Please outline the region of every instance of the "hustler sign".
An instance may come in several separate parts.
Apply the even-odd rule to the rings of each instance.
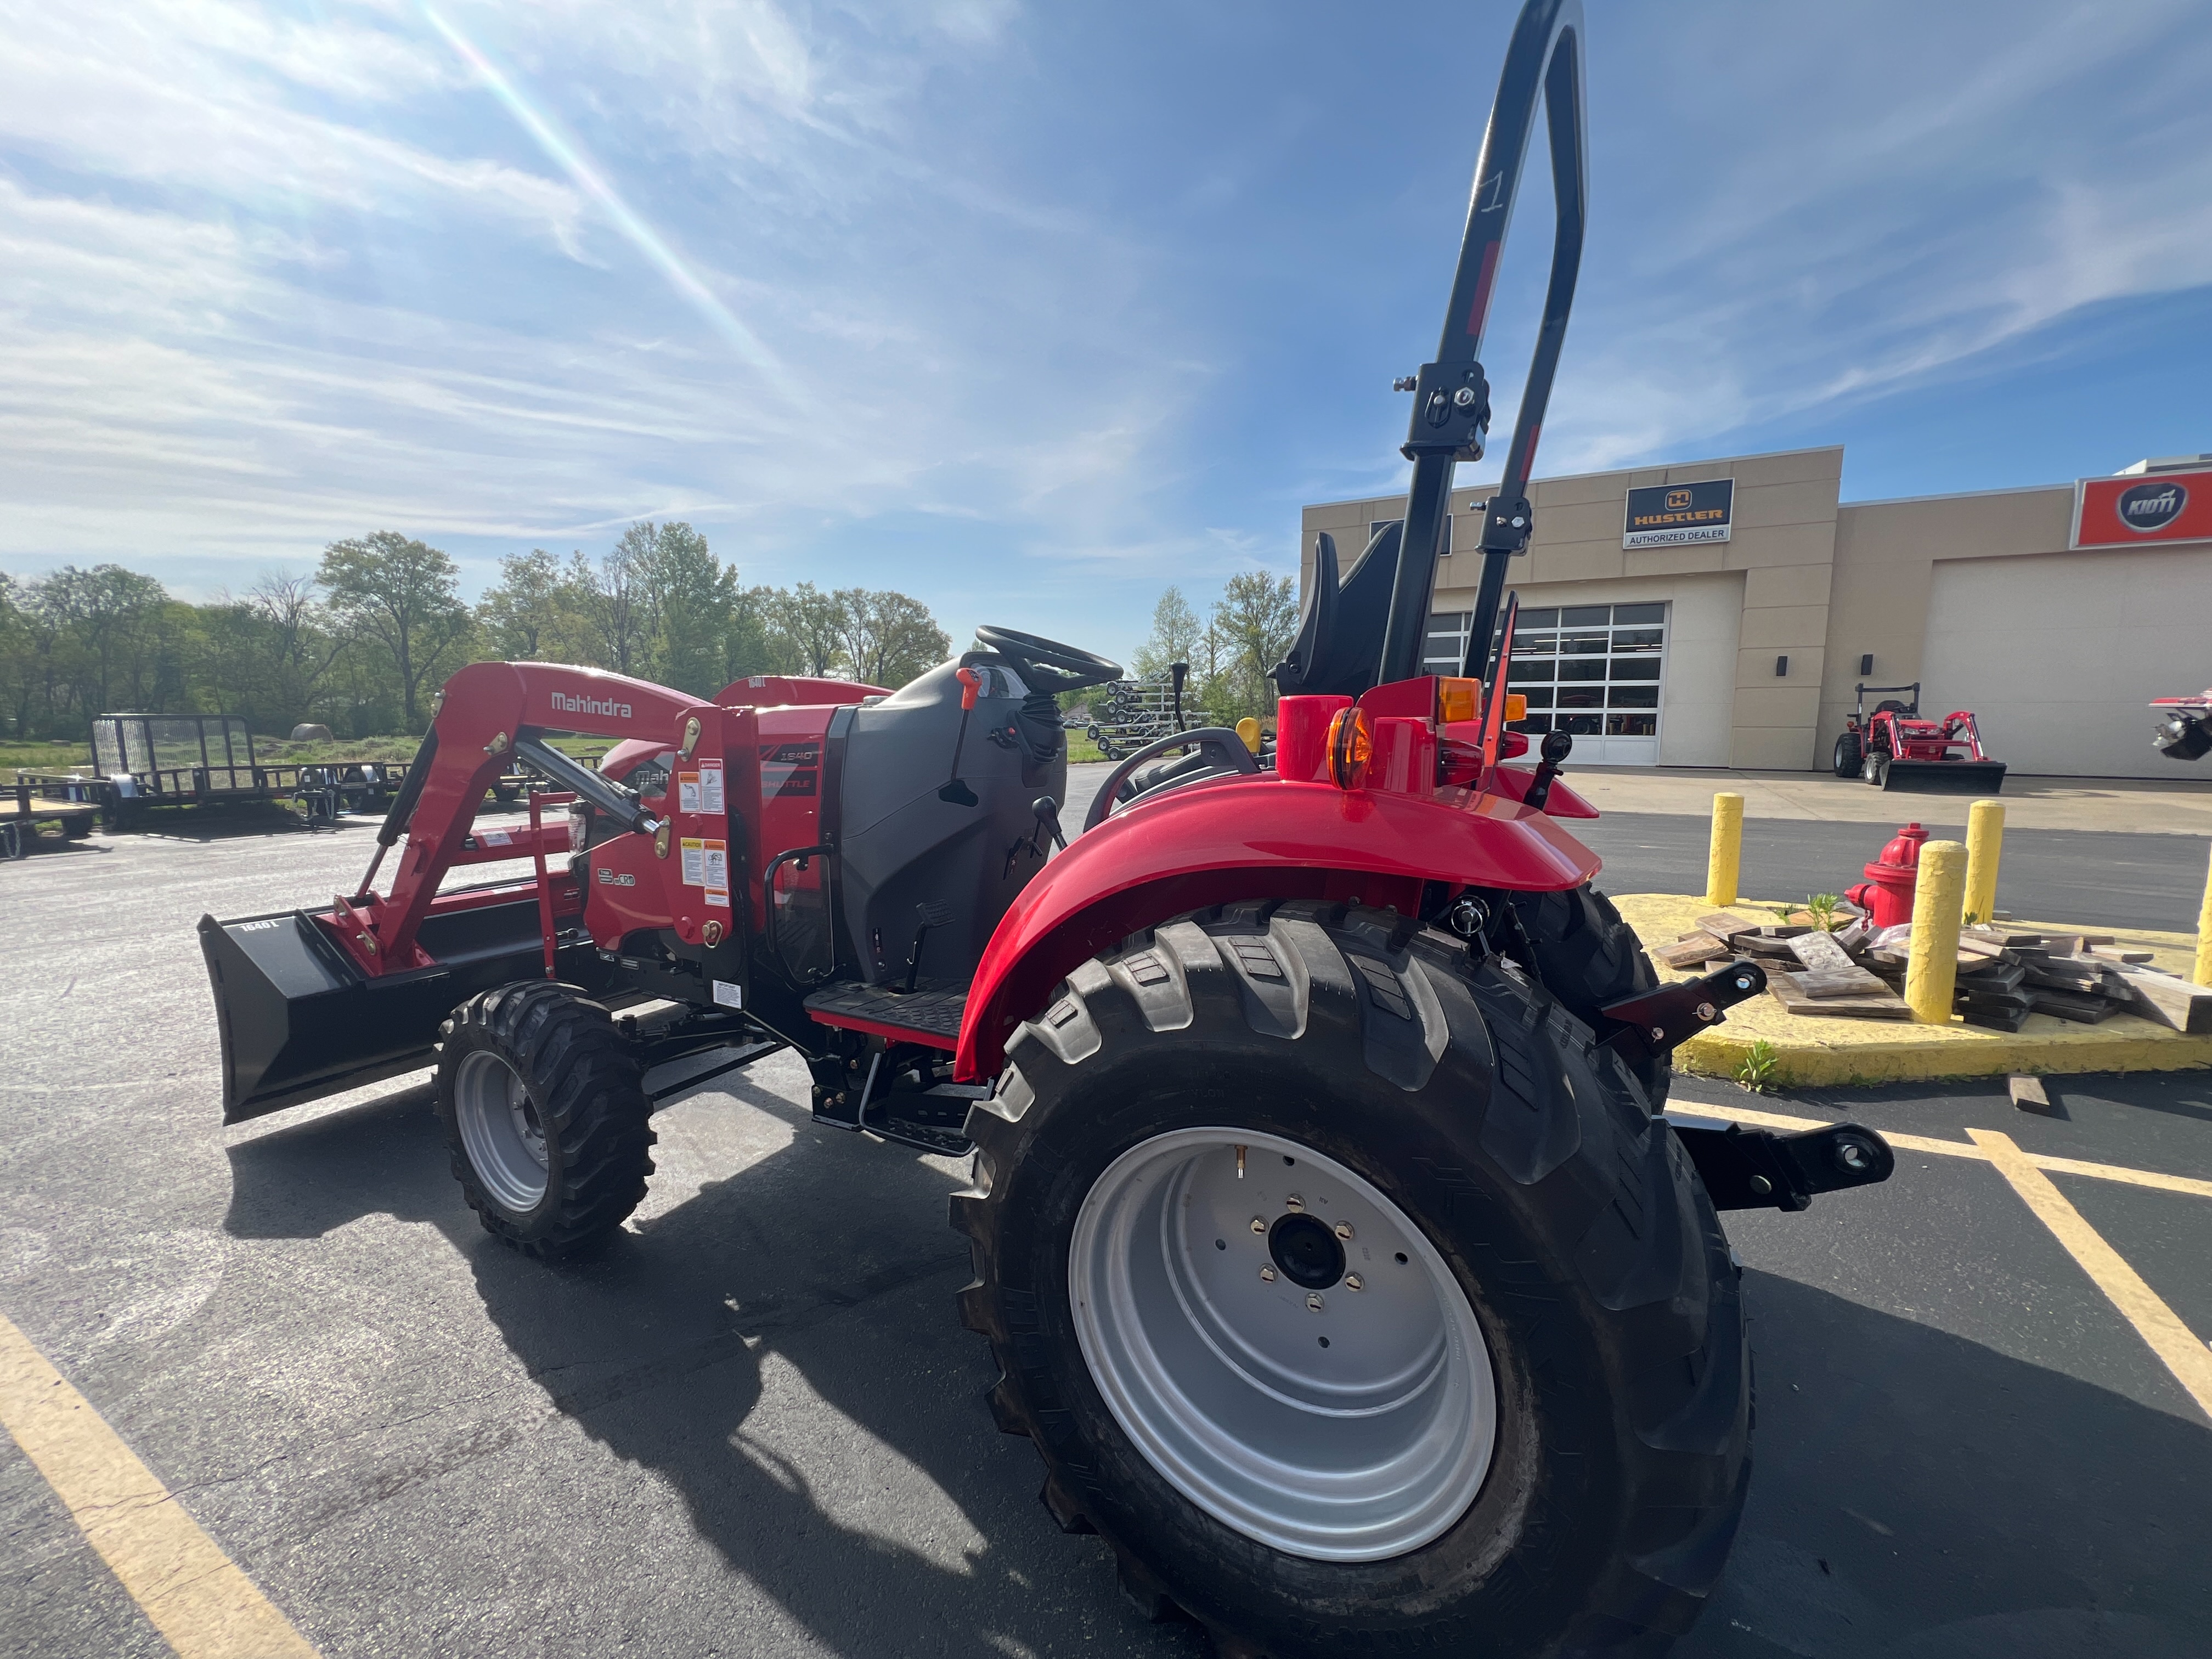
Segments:
[[[1630,549],[1729,541],[1734,479],[1724,478],[1684,484],[1673,484],[1631,489],[1627,494],[1622,546]]]
[[[2072,546],[2081,549],[2122,547],[2143,544],[2212,540],[2212,468],[2140,475],[2136,474],[2081,480],[2077,484]]]

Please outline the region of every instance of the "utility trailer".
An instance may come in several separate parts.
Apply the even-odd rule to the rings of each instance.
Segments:
[[[88,781],[68,775],[39,775],[19,769],[14,788],[0,793],[0,861],[26,858],[39,842],[39,826],[49,823],[60,829],[67,840],[88,838],[100,815]]]
[[[1672,1049],[1765,986],[1751,961],[1662,986],[1568,826],[1596,814],[1560,777],[1572,738],[1552,732],[1531,766],[1504,684],[1516,622],[1504,576],[1534,524],[1525,488],[1575,284],[1584,209],[1580,10],[1573,0],[1530,0],[1513,30],[1437,356],[1411,378],[1409,509],[1344,572],[1322,536],[1269,750],[1220,726],[1164,735],[1120,760],[1071,837],[1057,696],[1121,678],[1095,653],[1000,627],[902,688],[756,678],[706,697],[563,665],[476,663],[449,679],[360,881],[323,907],[199,925],[222,1035],[225,1118],[234,1122],[426,1064],[462,1194],[495,1237],[540,1258],[597,1249],[639,1202],[653,1170],[649,1069],[683,1054],[733,1066],[788,1048],[807,1065],[817,1122],[974,1163],[951,1209],[975,1267],[958,1310],[998,1363],[993,1418],[1036,1446],[1052,1519],[1112,1546],[1125,1595],[1152,1618],[1184,1612],[1239,1659],[1387,1652],[1651,1656],[1690,1625],[1722,1571],[1749,1482],[1749,1327],[1720,1214],[1883,1181],[1894,1163],[1881,1135],[1849,1123],[1788,1135],[1664,1118]],[[1459,675],[1421,672],[1431,588],[1455,465],[1483,456],[1491,415],[1481,352],[1494,273],[1540,101],[1551,144],[1557,228],[1545,313],[1498,492],[1484,507],[1478,611]],[[518,757],[574,799],[497,845],[474,825],[490,782]],[[530,878],[446,890],[448,872],[520,853]],[[596,770],[557,751],[552,732],[613,740]],[[629,1018],[650,999],[674,1018]]]
[[[90,749],[96,791],[112,828],[138,828],[155,812],[187,806],[228,806],[289,803],[300,791],[299,767],[261,762],[255,754],[252,736],[244,719],[228,714],[125,713],[101,714],[92,723]]]

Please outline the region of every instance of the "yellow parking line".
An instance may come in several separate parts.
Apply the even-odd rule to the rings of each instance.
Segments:
[[[2020,1196],[2128,1321],[2206,1413],[2212,1418],[2212,1354],[2126,1261],[2086,1221],[2042,1171],[2003,1133],[1969,1128],[1967,1132]]]
[[[197,1523],[82,1396],[53,1368],[13,1323],[0,1315],[0,1421],[55,1492],[94,1548],[180,1659],[316,1659],[315,1651]]]
[[[2212,1181],[2020,1151],[2020,1156],[2039,1171],[2077,1176],[2212,1199]],[[1684,1101],[1668,1108],[1686,1116],[1698,1115],[1769,1128],[1798,1130],[1828,1127],[1829,1121]],[[1883,1130],[1882,1137],[1893,1149],[1988,1162],[1991,1156],[1980,1146]]]

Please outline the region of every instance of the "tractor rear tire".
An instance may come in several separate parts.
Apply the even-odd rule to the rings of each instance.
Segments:
[[[1191,1616],[1239,1659],[1451,1653],[1652,1656],[1690,1625],[1720,1574],[1741,1511],[1749,1472],[1749,1352],[1728,1243],[1692,1164],[1619,1058],[1518,965],[1404,927],[1395,913],[1306,901],[1237,904],[1177,919],[1082,965],[1014,1039],[995,1097],[969,1111],[976,1185],[952,1199],[953,1224],[970,1238],[976,1277],[959,1298],[963,1323],[987,1337],[1002,1374],[988,1398],[1000,1429],[1030,1437],[1046,1465],[1043,1501],[1065,1531],[1100,1533],[1116,1553],[1123,1591],[1146,1617]]]
[[[1839,778],[1853,778],[1858,776],[1863,757],[1861,738],[1856,732],[1847,731],[1838,736],[1834,747],[1832,766],[1833,775]]]
[[[455,1175],[485,1229],[525,1255],[548,1261],[579,1256],[605,1243],[645,1197],[655,1137],[637,1057],[617,1033],[607,1011],[571,987],[527,980],[481,994],[457,1009],[442,1028],[434,1098]]]

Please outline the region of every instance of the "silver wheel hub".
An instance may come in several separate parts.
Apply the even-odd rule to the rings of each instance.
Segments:
[[[1354,1171],[1294,1141],[1233,1128],[1201,1127],[1153,1137],[1123,1153],[1100,1175],[1079,1211],[1069,1258],[1069,1293],[1081,1352],[1117,1423],[1167,1481],[1215,1519],[1275,1549],[1308,1559],[1365,1562],[1405,1553],[1440,1536],[1474,1502],[1494,1453],[1498,1403],[1490,1355],[1471,1306],[1436,1249],[1394,1202]]]
[[[454,1081],[456,1120],[469,1162],[486,1191],[507,1210],[520,1214],[535,1209],[546,1194],[550,1166],[542,1125],[524,1080],[500,1054],[479,1049],[464,1057]]]

